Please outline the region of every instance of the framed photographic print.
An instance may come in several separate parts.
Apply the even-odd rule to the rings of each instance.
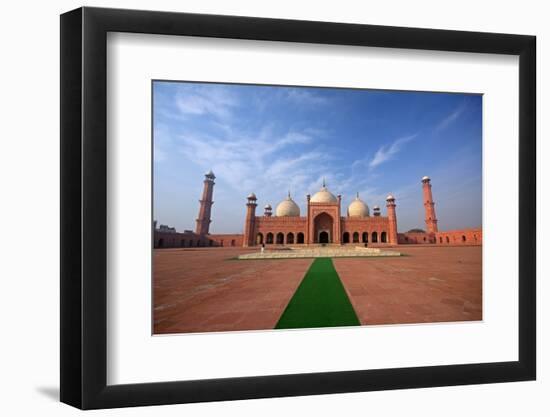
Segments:
[[[145,11],[83,8],[61,15],[61,239],[61,401],[85,409],[531,380],[536,376],[535,257],[535,38],[530,36]]]

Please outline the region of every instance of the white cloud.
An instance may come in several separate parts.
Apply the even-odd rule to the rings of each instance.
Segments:
[[[273,133],[277,130],[272,125],[265,127],[253,137],[244,132],[233,129],[220,129],[221,137],[215,137],[199,132],[180,134],[176,139],[179,144],[178,149],[189,159],[200,165],[202,169],[213,169],[218,178],[235,190],[242,193],[255,192],[260,197],[270,199],[270,204],[275,204],[284,197],[284,193],[290,188],[293,194],[305,194],[308,185],[317,174],[328,171],[328,153],[320,151],[319,146],[314,146],[301,153],[296,153],[296,146],[312,143],[316,138],[304,130],[290,130],[282,134]]]
[[[463,101],[459,107],[458,107],[448,115],[439,122],[434,129],[437,133],[443,130],[456,121],[462,114],[465,111],[466,107],[466,101]]]
[[[402,137],[396,140],[390,145],[384,145],[379,148],[375,154],[373,158],[368,164],[369,169],[373,169],[382,164],[392,159],[402,150],[403,146],[412,140],[416,138],[417,134],[408,136]]]
[[[240,103],[235,95],[230,93],[228,89],[222,86],[215,86],[211,85],[206,88],[202,88],[199,86],[190,85],[190,86],[181,87],[177,93],[175,103],[180,112],[185,115],[211,115],[220,119],[229,119],[232,115],[232,110]]]
[[[292,89],[286,90],[286,99],[293,102],[297,104],[306,105],[322,105],[326,104],[330,101],[324,97],[302,88],[294,88]]]

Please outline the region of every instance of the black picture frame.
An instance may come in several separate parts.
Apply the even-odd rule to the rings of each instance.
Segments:
[[[89,409],[321,394],[533,380],[536,376],[536,39],[532,36],[335,23],[163,12],[92,8],[85,7],[61,14],[61,312],[61,401],[82,409]],[[107,386],[107,308],[106,262],[107,254],[107,179],[106,42],[108,32],[120,32],[328,44],[517,55],[519,59],[519,361],[334,372],[115,385]]]

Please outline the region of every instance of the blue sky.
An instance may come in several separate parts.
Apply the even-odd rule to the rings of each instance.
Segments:
[[[482,215],[482,97],[478,95],[370,90],[193,83],[155,81],[153,85],[154,195],[154,217],[161,223],[176,227],[178,231],[194,229],[204,173],[212,168],[216,176],[210,233],[239,233],[243,231],[246,197],[252,191],[258,196],[258,213],[263,213],[263,206],[268,203],[275,207],[290,191],[304,216],[306,195],[318,192],[324,177],[330,191],[343,197],[343,214],[357,192],[369,206],[380,205],[385,216],[385,197],[391,192],[396,198],[399,232],[418,227],[425,228],[422,201],[421,179],[425,174],[432,178],[432,189],[441,230],[480,226]]]

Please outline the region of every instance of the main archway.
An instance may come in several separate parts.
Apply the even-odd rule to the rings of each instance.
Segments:
[[[324,212],[315,217],[314,222],[314,229],[315,243],[332,243],[333,239],[333,218],[327,213]]]

